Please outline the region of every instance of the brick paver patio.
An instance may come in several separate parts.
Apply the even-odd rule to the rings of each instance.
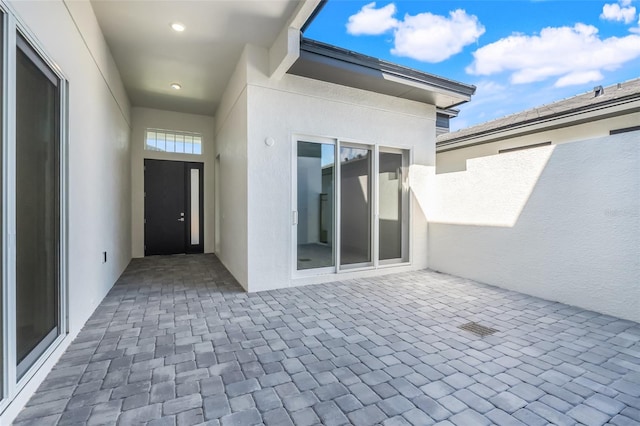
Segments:
[[[568,425],[640,425],[640,324],[429,271],[421,271],[246,295],[213,254],[139,259],[134,260],[24,409],[14,424],[112,424],[187,425],[203,423],[214,425],[374,425],[490,425]],[[472,320],[499,331],[482,338],[457,327]]]

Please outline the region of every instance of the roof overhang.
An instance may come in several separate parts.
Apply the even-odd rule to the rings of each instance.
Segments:
[[[357,53],[323,43],[303,38],[300,43],[300,55],[287,73],[405,99],[433,105],[441,109],[449,109],[469,101],[476,90],[475,86],[464,84]]]

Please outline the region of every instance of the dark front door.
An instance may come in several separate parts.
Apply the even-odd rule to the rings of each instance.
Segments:
[[[177,161],[151,160],[147,159],[144,164],[145,206],[145,256],[152,255],[163,255],[185,253],[203,253],[203,164]]]

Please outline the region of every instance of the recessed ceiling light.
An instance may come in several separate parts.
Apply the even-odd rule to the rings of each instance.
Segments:
[[[179,32],[183,32],[186,28],[184,24],[177,22],[175,22],[171,24],[171,27],[174,31]]]
[[[177,83],[173,83],[169,86],[173,89],[176,90],[180,90],[182,88],[181,84]]]

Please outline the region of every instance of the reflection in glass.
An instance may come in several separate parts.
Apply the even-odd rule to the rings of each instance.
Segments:
[[[297,148],[297,210],[298,214],[297,237],[297,269],[301,270],[334,266],[334,224],[335,160],[335,150],[334,145],[299,141]]]
[[[403,180],[402,176],[403,156],[399,153],[394,153],[380,152],[379,163],[379,260],[398,259],[402,258],[403,226],[403,215],[404,211],[403,200]]]
[[[17,50],[16,89],[16,352],[19,378],[28,369],[58,335],[59,229],[59,121],[57,80],[43,62],[33,63],[38,59],[24,41],[22,47]]]
[[[201,134],[184,132],[155,129],[146,129],[145,150],[152,151],[158,151],[172,153],[196,154],[199,155],[202,153],[202,138]]]
[[[371,185],[372,155],[369,149],[345,147],[340,147],[341,176],[340,181],[341,189],[340,228],[341,234],[340,253],[341,265],[368,263],[372,262],[371,247]]]

